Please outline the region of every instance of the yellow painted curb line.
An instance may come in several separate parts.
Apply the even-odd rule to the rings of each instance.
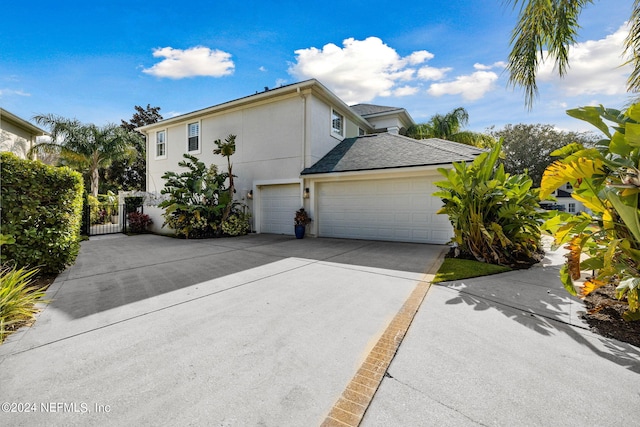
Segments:
[[[385,331],[368,355],[354,376],[321,425],[323,427],[358,427],[403,339],[420,306],[431,286],[431,282],[443,262],[446,251],[444,248],[432,265],[428,267],[426,272],[396,315],[387,327]]]

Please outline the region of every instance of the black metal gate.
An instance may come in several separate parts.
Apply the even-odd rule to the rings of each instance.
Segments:
[[[124,204],[104,202],[96,202],[94,198],[92,202],[86,199],[83,213],[82,226],[82,234],[89,236],[122,233],[127,233],[129,230],[129,215],[134,212],[144,213],[143,202],[144,198],[140,196],[128,196],[124,198]]]
[[[83,234],[90,236],[112,234],[125,232],[126,220],[124,205],[115,205],[107,203],[98,203],[100,204],[85,205],[83,216]]]

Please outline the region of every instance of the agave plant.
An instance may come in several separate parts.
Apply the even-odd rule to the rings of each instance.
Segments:
[[[455,162],[452,169],[439,168],[439,171],[447,180],[434,183],[442,190],[433,194],[441,198],[444,205],[437,213],[448,215],[454,230],[453,241],[463,254],[470,255],[479,261],[503,265],[515,265],[532,262],[540,252],[540,231],[539,226],[542,215],[538,210],[537,191],[531,189],[532,181],[526,174],[512,175],[505,173],[503,165],[498,163],[502,140],[489,152],[481,153],[470,165],[463,162]]]
[[[546,222],[543,227],[553,234],[557,246],[566,245],[569,250],[567,261],[561,270],[561,281],[570,294],[584,296],[609,283],[617,284],[617,298],[627,298],[629,309],[624,315],[627,320],[640,320],[640,208],[638,196],[640,189],[640,104],[634,104],[626,112],[600,107],[584,107],[567,111],[570,116],[589,122],[603,132],[605,136],[594,149],[573,143],[551,154],[560,158],[545,170],[542,180],[540,198],[545,199],[555,190],[567,182],[571,183],[574,189],[572,197],[582,202],[590,211],[575,215],[560,213]],[[596,273],[586,281],[578,292],[574,282],[579,279],[582,270],[592,270]],[[604,120],[613,123],[613,133]]]

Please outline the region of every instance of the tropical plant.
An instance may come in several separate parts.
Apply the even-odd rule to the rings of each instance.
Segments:
[[[448,215],[454,230],[452,241],[457,247],[460,256],[470,257],[479,261],[508,266],[529,265],[538,260],[541,250],[539,222],[543,214],[538,211],[537,191],[532,189],[532,181],[526,174],[512,175],[505,173],[503,165],[498,161],[502,143],[500,140],[490,152],[481,153],[470,165],[464,162],[455,162],[452,169],[437,169],[447,180],[434,183],[441,189],[433,195],[441,198],[445,205],[436,213]]]
[[[48,126],[53,141],[37,143],[30,151],[34,153],[43,152],[52,152],[59,153],[64,163],[79,171],[88,174],[92,196],[97,197],[99,189],[100,169],[108,167],[113,160],[129,157],[134,153],[131,147],[135,142],[136,136],[119,126],[111,124],[101,127],[91,124],[82,124],[78,120],[66,118],[49,114],[50,115],[38,115],[33,118],[38,124]]]
[[[578,17],[583,8],[594,1],[592,0],[567,1],[563,0],[506,0],[515,7],[519,7],[519,19],[511,37],[512,50],[509,55],[509,62],[507,68],[510,74],[509,83],[513,86],[523,87],[525,91],[525,104],[530,107],[538,93],[536,78],[538,65],[548,59],[543,56],[546,48],[547,56],[554,61],[556,70],[561,77],[565,75],[569,65],[569,46],[575,42],[579,27]],[[627,61],[633,63],[633,70],[628,80],[628,91],[640,92],[640,24],[640,0],[634,0],[630,18],[630,30],[625,42],[625,53],[630,53],[632,58]]]
[[[571,144],[553,153],[560,158],[546,169],[542,179],[540,196],[542,200],[568,181],[573,187],[572,197],[580,201],[592,212],[573,215],[560,213],[546,222],[544,228],[554,235],[556,245],[566,245],[569,250],[567,261],[561,270],[561,282],[572,295],[578,294],[574,281],[579,279],[581,270],[592,270],[596,273],[585,282],[579,293],[584,296],[609,283],[616,285],[618,298],[627,298],[629,308],[624,317],[629,320],[640,320],[640,104],[634,104],[626,111],[589,106],[567,111],[570,116],[589,122],[604,133],[606,137],[593,148],[586,148],[580,144]],[[613,133],[604,120],[613,124]],[[587,255],[588,259],[582,259],[583,254]]]
[[[433,115],[428,122],[411,126],[407,132],[407,136],[418,139],[438,138],[480,147],[490,147],[494,145],[495,141],[490,135],[461,130],[468,123],[469,117],[468,112],[463,107],[459,107],[444,115],[440,114]]]
[[[45,296],[45,290],[34,288],[31,284],[34,277],[39,271],[36,269],[18,268],[14,266],[10,267],[5,266],[0,269],[0,343],[2,343],[8,334],[12,332],[18,326],[35,318],[35,314],[39,311],[35,304],[39,302],[44,303],[49,302],[41,299]]]
[[[236,135],[230,134],[223,143],[220,139],[215,140],[214,142],[218,148],[213,150],[214,155],[215,154],[221,155],[227,159],[228,172],[227,175],[229,179],[229,186],[227,190],[229,201],[232,200],[235,192],[234,181],[234,176],[232,172],[232,164],[230,158],[235,153],[236,147],[235,143]],[[228,218],[231,212],[233,203],[227,203],[222,216],[222,222],[224,223]]]
[[[205,164],[192,155],[184,154],[184,159],[177,165],[188,170],[181,173],[169,171],[164,174],[165,185],[160,193],[169,195],[168,199],[160,203],[158,207],[165,208],[163,215],[165,222],[162,226],[169,225],[180,237],[191,238],[204,237],[218,232],[224,210],[231,202],[229,194],[224,185],[227,178],[227,173],[218,173],[217,166],[213,165],[207,168]]]

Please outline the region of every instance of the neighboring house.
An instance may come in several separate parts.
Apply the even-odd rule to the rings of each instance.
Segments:
[[[572,197],[573,188],[570,183],[566,183],[552,193],[556,200],[555,202],[545,202],[540,204],[542,208],[556,210],[571,213],[588,212],[589,210],[585,207],[583,203],[573,198]]]
[[[294,234],[293,219],[296,210],[303,206],[313,219],[307,232],[315,236],[432,243],[447,243],[453,233],[447,216],[435,214],[443,202],[431,194],[437,189],[432,182],[443,179],[436,168],[450,166],[453,161],[471,161],[483,150],[440,139],[416,140],[400,135],[414,122],[404,109],[363,104],[350,107],[315,79],[266,91],[139,128],[147,137],[147,192],[159,192],[165,184],[161,177],[167,170],[180,171],[178,164],[184,153],[191,153],[207,164],[217,164],[222,172],[226,170],[226,158],[213,154],[214,140],[236,135],[236,153],[231,157],[237,191],[236,198],[248,205],[253,217],[253,231],[260,233]],[[144,209],[154,220],[156,232],[163,222],[159,208]]]
[[[22,158],[26,158],[28,152],[36,142],[36,137],[48,135],[48,133],[40,128],[0,107],[0,151],[10,151]]]

